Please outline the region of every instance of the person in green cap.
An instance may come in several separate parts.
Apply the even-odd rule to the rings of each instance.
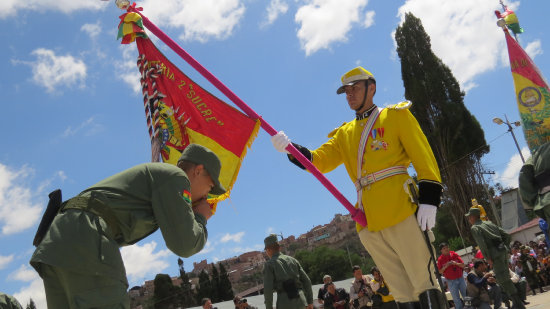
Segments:
[[[13,296],[0,292],[0,309],[22,309],[22,307],[20,304]]]
[[[482,221],[480,217],[481,213],[479,208],[471,207],[465,215],[471,225],[471,229],[472,235],[483,255],[493,269],[497,282],[501,287],[510,297],[513,303],[512,309],[524,309],[525,307],[509,275],[508,262],[508,247],[511,240],[511,236],[501,228],[490,221]]]
[[[48,308],[130,308],[127,292],[128,285],[125,269],[119,248],[133,244],[160,229],[167,247],[178,256],[188,257],[200,251],[207,242],[206,224],[212,213],[206,198],[209,193],[217,195],[223,194],[225,190],[218,180],[221,167],[220,159],[211,150],[196,144],[190,144],[183,152],[176,166],[166,163],[149,163],[141,164],[104,179],[62,204],[60,209],[32,256],[30,263],[43,279]]]
[[[265,251],[270,259],[265,263],[264,270],[264,297],[266,309],[273,309],[273,292],[277,291],[277,298],[276,309],[313,309],[313,296],[311,282],[309,278],[297,260],[292,257],[280,253],[280,247],[277,240],[277,235],[272,234],[264,239]]]

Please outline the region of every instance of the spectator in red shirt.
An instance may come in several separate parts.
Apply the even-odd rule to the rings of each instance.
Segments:
[[[463,303],[459,295],[466,298],[466,283],[463,277],[463,269],[465,265],[460,256],[453,251],[450,251],[447,243],[441,243],[439,247],[442,254],[438,258],[437,264],[440,272],[446,279],[450,293],[451,293],[456,309],[463,309]]]

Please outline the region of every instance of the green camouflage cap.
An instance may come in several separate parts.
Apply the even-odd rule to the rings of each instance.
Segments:
[[[265,238],[264,241],[264,242],[266,249],[267,247],[278,243],[277,235],[275,234],[271,234]]]
[[[179,159],[178,162],[185,160],[196,164],[203,165],[214,183],[214,186],[210,192],[211,194],[216,195],[220,195],[226,192],[226,190],[219,181],[219,177],[221,168],[221,163],[217,155],[209,149],[201,145],[195,144],[191,144],[186,147]]]
[[[468,213],[465,214],[465,217],[467,217],[471,215],[481,216],[480,215],[480,209],[476,207],[471,207],[468,212]]]

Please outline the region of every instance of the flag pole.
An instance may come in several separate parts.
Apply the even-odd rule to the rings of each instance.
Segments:
[[[271,136],[275,135],[278,132],[234,93],[217,78],[174,41],[139,11],[140,10],[133,5],[128,7],[128,11],[134,12],[140,15],[143,21],[143,25],[181,57],[219,90],[235,104],[246,114],[253,119],[259,119],[261,123],[261,127]],[[290,143],[286,149],[288,151],[322,183],[325,188],[331,192],[340,203],[350,212],[352,219],[363,227],[367,225],[366,218],[362,210],[355,208],[321,172],[300,152]]]

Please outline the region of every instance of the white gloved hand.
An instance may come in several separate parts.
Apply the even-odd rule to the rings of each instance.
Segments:
[[[432,229],[435,225],[435,223],[437,208],[436,206],[428,204],[419,204],[418,212],[417,213],[417,217],[418,223],[422,231]]]
[[[291,142],[287,135],[282,131],[279,131],[279,132],[271,137],[271,141],[275,149],[280,152],[284,153],[288,153],[288,151],[286,151],[286,148]]]

